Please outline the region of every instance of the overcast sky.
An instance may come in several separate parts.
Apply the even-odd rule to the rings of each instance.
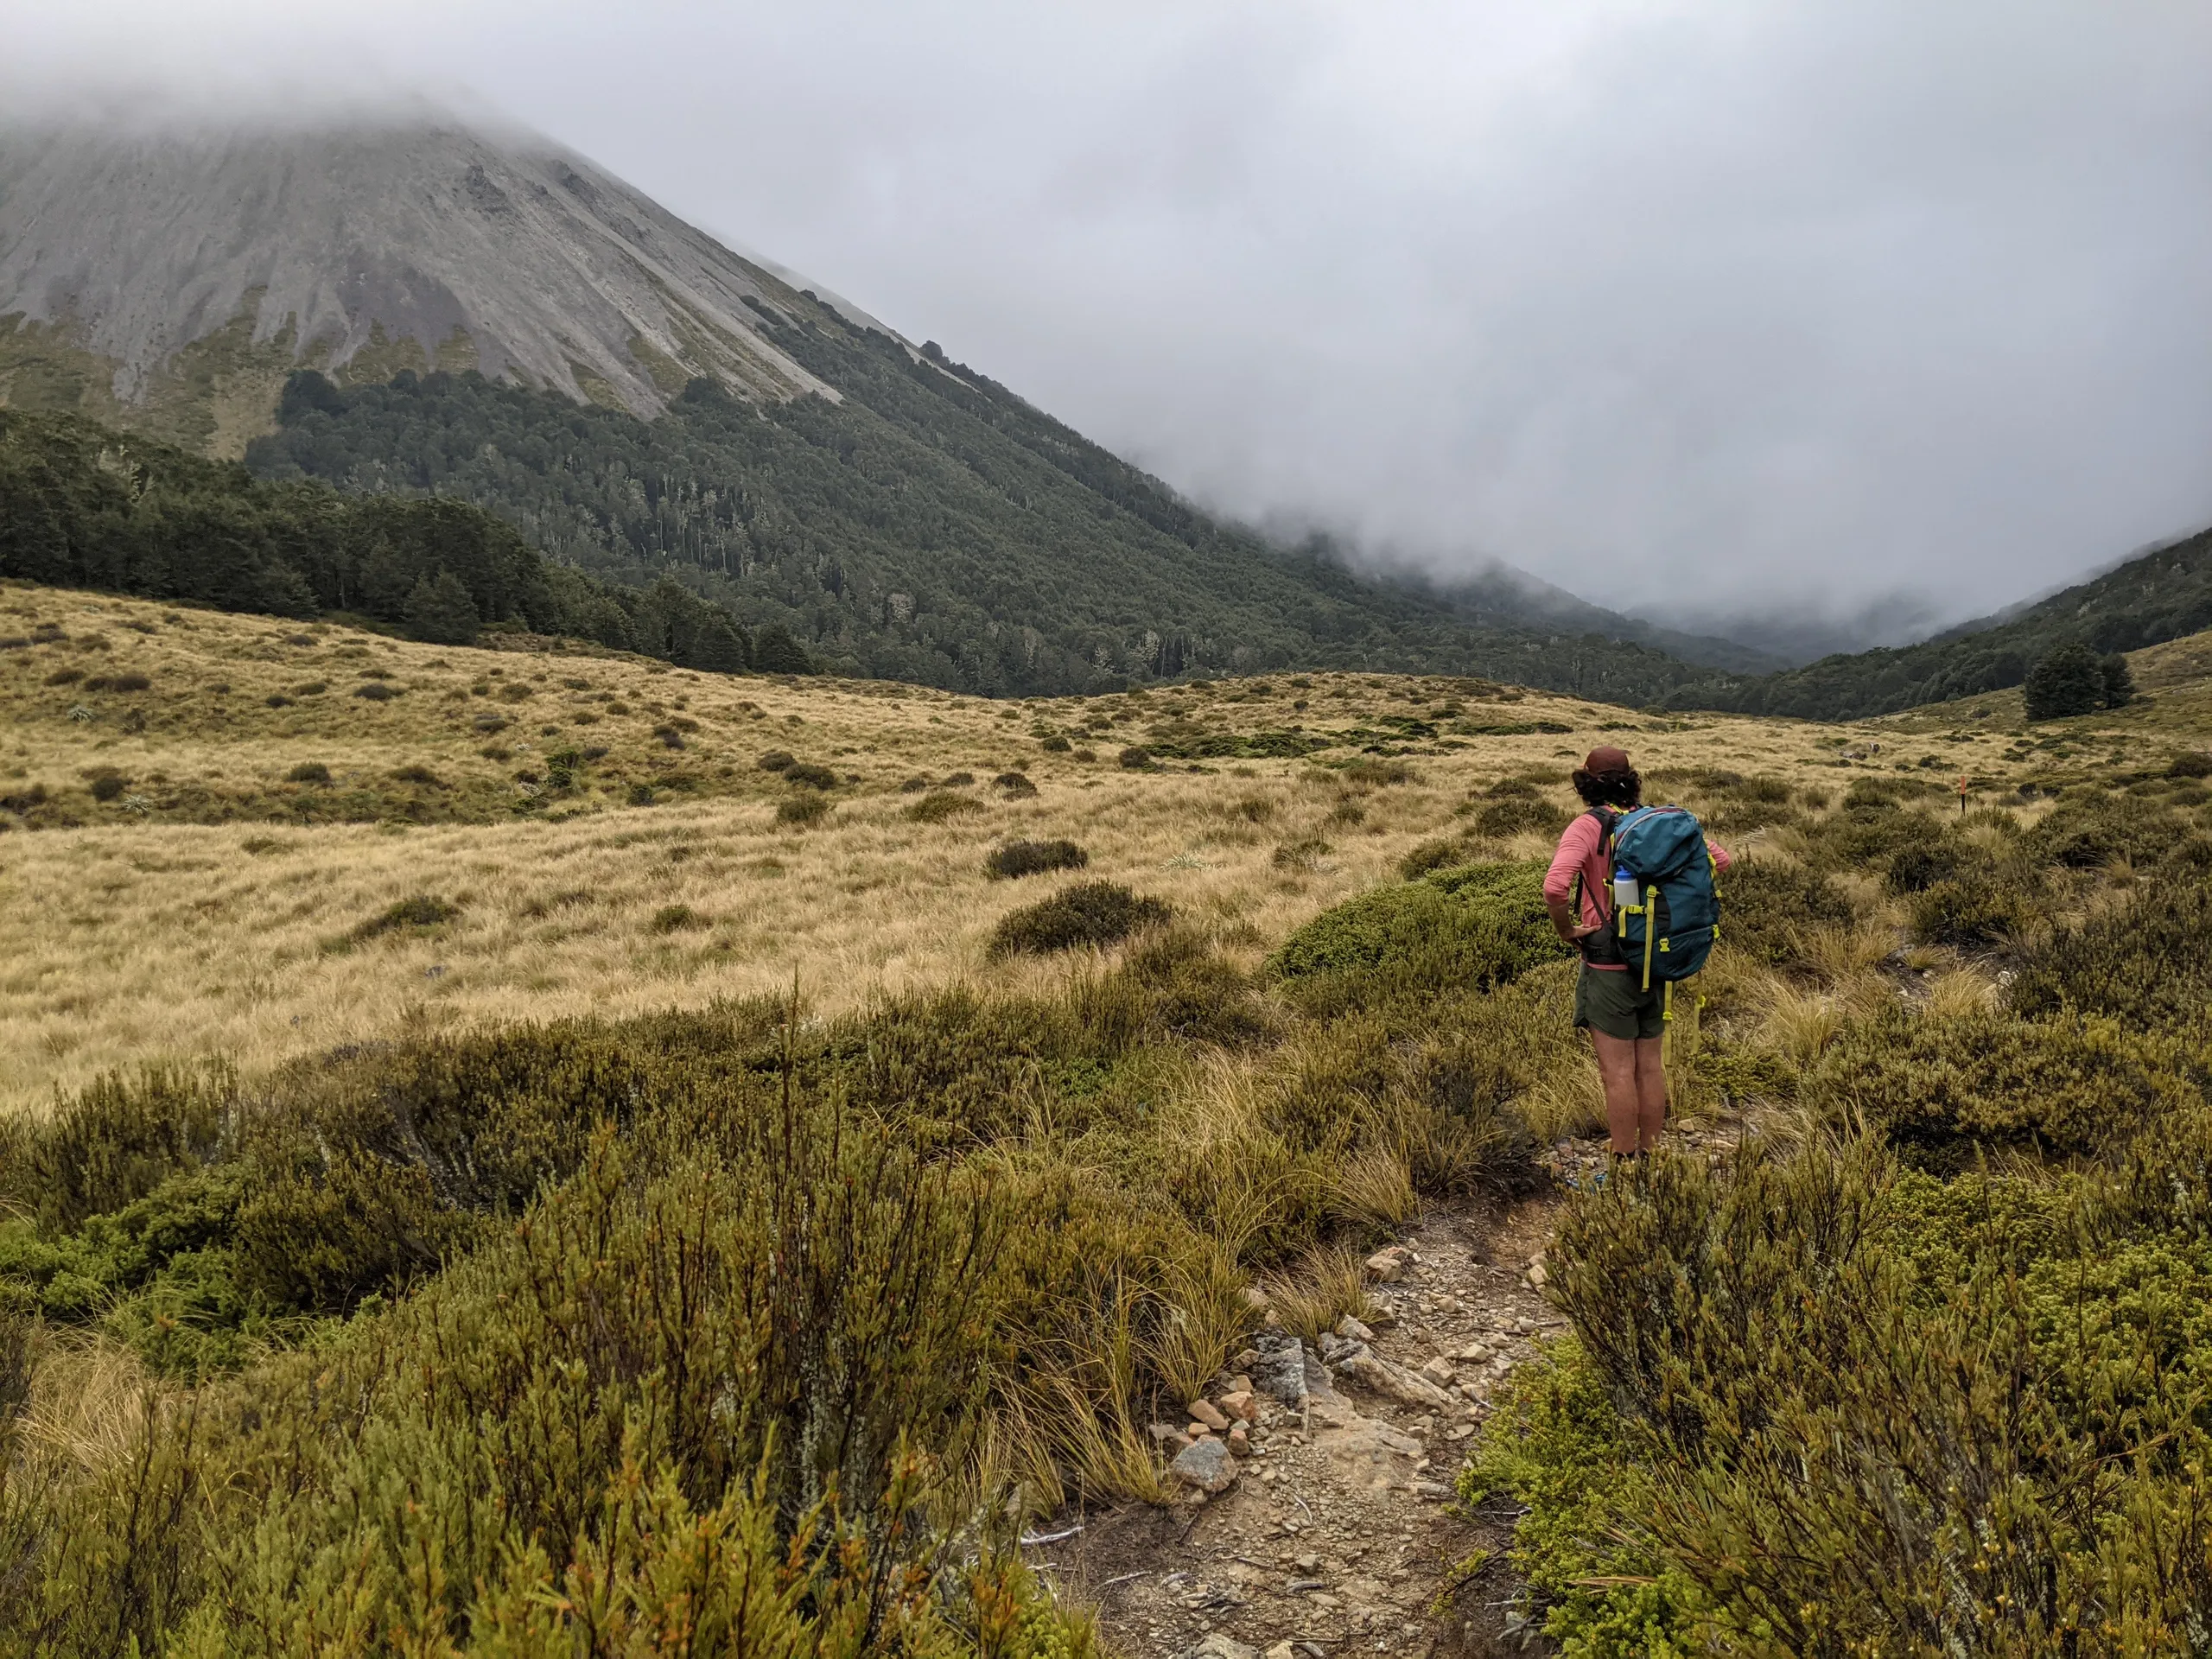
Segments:
[[[422,92],[481,100],[587,153],[708,230],[789,264],[999,379],[1203,500],[1250,517],[1329,526],[1445,571],[1503,558],[1602,601],[1727,612],[1818,605],[1840,615],[1907,596],[1948,619],[1978,613],[2212,519],[2212,14],[2201,0],[395,0],[341,10],[306,0],[0,0],[9,46],[0,91],[18,103],[166,86],[223,107]]]

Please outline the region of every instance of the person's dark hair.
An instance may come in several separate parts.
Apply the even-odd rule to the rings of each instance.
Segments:
[[[1579,767],[1572,772],[1571,782],[1579,797],[1589,806],[1632,809],[1641,804],[1641,778],[1635,770],[1595,773]]]

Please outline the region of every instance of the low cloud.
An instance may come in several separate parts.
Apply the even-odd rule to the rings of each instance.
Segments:
[[[257,102],[296,114],[462,91],[592,155],[705,227],[808,272],[1228,512],[1323,524],[1446,575],[1503,558],[1593,599],[1711,624],[1736,614],[1872,620],[1975,615],[2212,517],[2212,12],[2159,0],[2105,7],[1985,0],[1527,3],[958,3],[759,5],[400,1],[351,22],[252,0],[177,9],[87,0],[18,21],[0,94],[111,108]]]

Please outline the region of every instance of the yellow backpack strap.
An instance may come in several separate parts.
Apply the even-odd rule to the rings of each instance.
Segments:
[[[1652,957],[1655,946],[1655,929],[1656,888],[1656,885],[1647,887],[1643,909],[1646,916],[1646,940],[1644,954],[1643,989],[1648,992],[1651,981]]]

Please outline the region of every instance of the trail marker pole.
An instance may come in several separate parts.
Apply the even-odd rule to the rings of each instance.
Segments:
[[[1963,818],[1967,808],[1968,787],[1968,777],[1961,773],[1957,781],[1957,791],[1959,796],[1961,814]]]

